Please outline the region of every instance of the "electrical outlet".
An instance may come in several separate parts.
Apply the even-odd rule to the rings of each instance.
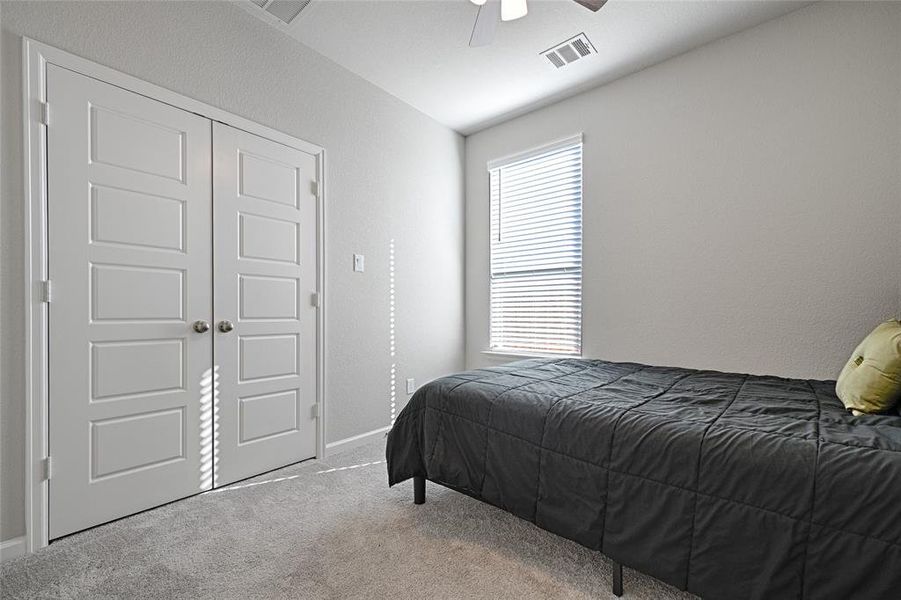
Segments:
[[[364,262],[364,255],[360,254],[353,254],[353,268],[355,272],[364,272],[365,265]]]
[[[408,394],[412,394],[414,393],[416,388],[415,385],[415,379],[413,378],[407,378],[406,381],[406,393]]]

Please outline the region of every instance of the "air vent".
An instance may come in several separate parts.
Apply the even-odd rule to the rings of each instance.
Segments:
[[[250,0],[251,3],[262,9],[268,14],[259,16],[265,16],[267,20],[274,21],[271,17],[273,17],[283,24],[289,24],[299,15],[302,10],[308,6],[311,0]]]
[[[558,69],[592,54],[597,54],[596,50],[583,32],[577,35],[540,53],[540,55],[545,57],[554,67]]]
[[[562,58],[554,51],[551,51],[545,55],[548,59],[554,66],[558,68],[562,67],[566,64]]]

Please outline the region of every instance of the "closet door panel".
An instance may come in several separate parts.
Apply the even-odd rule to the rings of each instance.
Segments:
[[[214,122],[214,263],[216,332],[214,346],[216,377],[215,485],[221,485],[315,456],[316,430],[312,409],[316,394],[316,310],[309,301],[317,283],[316,197],[317,159],[308,153]],[[217,326],[227,320],[234,330],[222,331]]]
[[[48,256],[54,298],[50,305],[50,452],[54,467],[50,485],[50,534],[54,538],[211,488],[211,462],[201,462],[201,438],[213,436],[208,422],[203,432],[204,379],[211,375],[212,333],[195,333],[192,321],[212,318],[211,243],[211,121],[54,65],[48,65],[47,88],[53,118],[48,130]]]

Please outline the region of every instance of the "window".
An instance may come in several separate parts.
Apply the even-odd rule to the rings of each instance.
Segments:
[[[489,163],[490,187],[490,350],[529,354],[581,355],[582,195],[582,140],[578,136],[523,154]]]

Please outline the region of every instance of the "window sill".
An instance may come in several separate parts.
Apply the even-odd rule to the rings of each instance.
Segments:
[[[512,358],[517,359],[540,358],[582,358],[581,354],[554,354],[548,353],[544,354],[538,353],[529,353],[512,351],[492,350],[483,350],[480,354],[487,356],[499,358]]]

